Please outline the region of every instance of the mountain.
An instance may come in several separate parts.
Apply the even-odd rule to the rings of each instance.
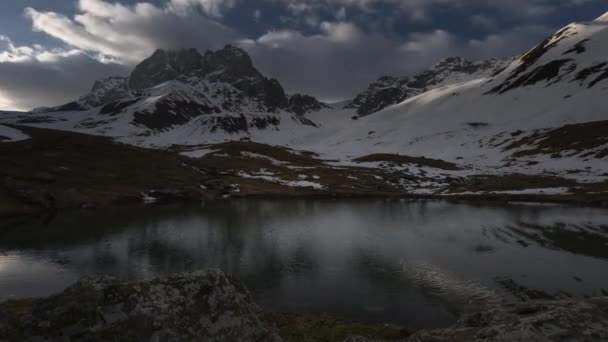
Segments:
[[[482,173],[502,173],[517,172],[529,174],[561,175],[587,181],[603,181],[608,167],[608,119],[605,99],[608,92],[608,22],[605,15],[595,21],[570,24],[513,61],[493,75],[430,90],[353,122],[349,127],[332,133],[323,144],[331,147],[333,158],[380,153],[394,153],[428,157],[454,162]],[[317,143],[305,148],[320,149]]]
[[[305,118],[305,114],[328,107],[310,95],[287,95],[279,82],[264,76],[255,68],[249,55],[240,48],[228,45],[222,49],[201,54],[195,49],[184,49],[173,51],[157,50],[149,57],[136,66],[129,77],[110,77],[96,82],[90,92],[76,101],[50,109],[37,109],[36,113],[54,113],[55,118],[66,112],[82,112],[78,115],[70,114],[72,118],[63,118],[64,126],[68,125],[66,121],[73,122],[73,129],[113,135],[148,136],[189,124],[196,127],[200,134],[247,134],[251,130],[278,129],[282,121],[292,121],[298,125],[316,126],[314,122]]]
[[[441,61],[430,69],[410,77],[397,77],[385,76],[372,83],[365,92],[357,95],[352,102],[348,103],[345,108],[354,108],[359,116],[365,116],[379,111],[389,106],[396,104],[433,89],[448,85],[490,76],[508,65],[510,61],[506,59],[502,60],[498,59],[483,61],[473,62],[460,57],[450,57]]]
[[[608,91],[608,17],[608,13],[593,21],[570,24],[520,56],[510,59],[473,62],[457,57],[448,58],[426,71],[410,77],[383,77],[349,103],[329,106],[310,96],[285,93],[278,81],[266,77],[258,71],[245,51],[232,46],[202,54],[193,49],[174,51],[159,50],[136,67],[128,79],[113,78],[95,84],[92,92],[60,110],[1,114],[0,123],[13,130],[17,124],[109,136],[119,141],[140,146],[183,151],[189,156],[200,157],[215,151],[212,144],[243,140],[256,144],[283,146],[295,151],[309,151],[337,167],[354,165],[384,170],[387,183],[410,192],[435,193],[470,182],[469,190],[485,183],[505,191],[545,186],[550,193],[562,193],[574,187],[606,181],[608,166],[608,119],[605,108]],[[533,178],[507,178],[514,174]],[[221,154],[229,157],[240,154],[232,152]],[[257,145],[255,155],[264,150]],[[286,165],[275,160],[271,165]],[[260,174],[265,179],[274,179],[268,175]]]

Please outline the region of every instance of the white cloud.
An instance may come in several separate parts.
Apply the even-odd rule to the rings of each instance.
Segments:
[[[214,17],[221,17],[224,11],[231,8],[235,6],[237,0],[169,0],[168,8],[174,11],[179,13],[184,14],[189,11],[198,6],[207,14]]]
[[[71,18],[52,12],[41,12],[31,8],[26,8],[26,16],[32,20],[34,30],[43,32],[62,41],[71,47],[99,54],[126,64],[135,64],[151,54],[157,48],[166,48],[195,47],[203,49],[215,48],[239,37],[235,31],[203,15],[190,11],[181,12],[179,9],[196,4],[203,6],[213,15],[218,15],[222,4],[230,4],[232,1],[200,1],[172,0],[164,9],[145,2],[129,6],[102,0],[79,0],[80,13]]]
[[[479,14],[463,18],[477,27],[482,27],[492,33],[478,40],[461,39],[444,30],[436,29],[411,34],[400,38],[372,25],[365,27],[354,21],[363,14],[379,17],[378,4],[385,11],[392,6],[403,16],[431,23],[434,9],[464,9],[470,6],[493,9],[501,13],[523,18],[543,15],[558,7],[592,0],[519,0],[491,2],[480,0],[264,0],[283,3],[291,13],[298,16],[283,18],[286,24],[298,23],[307,25],[306,34],[295,29],[278,28],[253,39],[245,40],[236,30],[220,23],[222,15],[241,0],[168,0],[161,6],[142,1],[128,6],[111,0],[78,0],[78,14],[73,16],[27,8],[26,14],[35,30],[56,38],[65,44],[61,49],[49,49],[39,46],[16,46],[6,37],[0,35],[0,108],[28,108],[44,105],[55,105],[77,97],[88,90],[95,78],[118,73],[126,73],[132,66],[151,54],[154,49],[192,47],[202,50],[217,48],[227,43],[237,41],[252,54],[255,63],[262,71],[280,80],[290,92],[305,92],[324,98],[348,97],[365,88],[369,82],[382,75],[402,75],[416,72],[447,56],[460,55],[471,58],[486,58],[511,55],[524,52],[551,33],[551,29],[538,25],[526,24],[514,29],[501,30],[493,18]],[[261,10],[252,11],[253,18],[261,18]]]
[[[405,43],[392,40],[378,34],[365,32],[352,23],[338,22],[325,22],[320,25],[321,33],[313,35],[304,35],[298,31],[284,30],[270,32],[255,40],[242,41],[242,46],[250,52],[261,70],[277,78],[284,84],[288,91],[309,93],[326,99],[347,97],[366,87],[369,82],[384,74],[400,75],[412,72],[429,65],[445,56],[450,50],[452,39],[447,32],[438,31],[427,34],[413,34]]]
[[[0,52],[0,109],[9,110],[27,110],[41,106],[58,105],[72,100],[85,93],[95,80],[108,75],[120,75],[128,72],[126,67],[113,63],[104,63],[80,50],[74,49],[55,49],[47,50],[39,46],[30,47],[24,46],[15,46],[8,37],[0,36],[0,41],[6,42],[6,48]]]

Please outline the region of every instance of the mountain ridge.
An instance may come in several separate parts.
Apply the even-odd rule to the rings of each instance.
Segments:
[[[377,81],[371,83],[367,90],[357,95],[345,108],[356,109],[358,117],[369,115],[435,88],[491,75],[507,65],[511,59],[494,59],[473,62],[461,57],[449,57],[442,60],[429,69],[410,76],[397,77],[387,76],[380,77]]]
[[[337,165],[353,165],[386,170],[392,174],[390,183],[418,193],[437,193],[448,182],[480,174],[485,177],[515,173],[538,177],[558,176],[582,182],[605,182],[608,165],[608,136],[603,129],[608,121],[605,111],[605,98],[608,87],[608,28],[605,14],[595,21],[568,25],[514,59],[472,62],[462,58],[447,58],[430,69],[410,77],[382,77],[347,106],[329,106],[310,96],[278,92],[272,102],[268,102],[266,96],[274,81],[256,71],[245,51],[230,46],[218,51],[201,54],[190,49],[174,54],[159,50],[132,75],[136,89],[129,88],[129,94],[96,108],[29,113],[5,113],[0,119],[0,124],[33,126],[109,136],[121,142],[160,149],[176,149],[199,159],[212,152],[212,144],[243,140],[310,152]],[[97,91],[91,103],[112,94],[113,85],[125,86],[119,79],[92,88]],[[442,161],[454,166],[449,170],[439,171],[431,165],[441,165]],[[413,185],[410,177],[425,174],[424,183]],[[565,186],[546,191],[560,193],[571,190]],[[246,173],[250,176],[269,177],[268,175]],[[555,184],[574,184],[570,181]]]

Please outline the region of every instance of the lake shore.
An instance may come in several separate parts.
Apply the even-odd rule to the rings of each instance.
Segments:
[[[193,147],[176,146],[168,150],[142,148],[118,143],[110,138],[70,132],[19,126],[30,138],[22,141],[0,144],[0,218],[39,215],[57,211],[186,202],[226,198],[252,198],[342,198],[369,197],[417,199],[465,200],[475,202],[504,202],[515,201],[556,203],[581,206],[608,207],[608,182],[584,182],[545,173],[488,175],[463,173],[456,164],[438,160],[391,155],[374,155],[347,163],[321,159],[316,153],[244,141],[236,141],[206,146],[214,151],[190,158]],[[28,151],[28,158],[23,158],[23,151]],[[425,183],[433,186],[425,188]]]
[[[186,339],[281,341],[495,341],[535,340],[556,341],[600,341],[608,338],[608,297],[581,299],[532,301],[520,303],[490,303],[469,307],[454,325],[440,329],[423,330],[414,332],[388,325],[352,322],[328,317],[263,312],[252,300],[247,289],[236,279],[219,271],[209,271],[174,275],[141,282],[123,283],[111,277],[101,276],[86,277],[59,294],[47,298],[0,302],[0,339],[12,341],[42,338],[53,340],[60,338],[84,338],[90,340],[119,338],[130,340],[147,340],[161,338],[165,341],[178,341]]]

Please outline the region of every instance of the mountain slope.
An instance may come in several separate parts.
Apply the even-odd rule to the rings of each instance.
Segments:
[[[608,21],[598,20],[592,22],[572,24],[561,30],[513,62],[496,75],[431,90],[357,121],[345,129],[332,133],[325,145],[332,146],[330,153],[334,158],[354,157],[374,153],[396,153],[442,159],[466,165],[482,172],[518,172],[535,173],[552,172],[575,175],[580,178],[602,179],[608,164],[605,158],[608,140],[608,133],[601,128],[608,119],[605,99],[608,88]],[[305,148],[322,149],[321,145],[310,142]]]
[[[356,109],[358,116],[365,116],[381,110],[387,107],[401,102],[407,99],[421,94],[427,91],[447,85],[490,76],[508,65],[509,60],[493,60],[472,62],[460,57],[451,57],[443,60],[430,69],[410,77],[395,77],[385,76],[372,83],[366,91],[356,96],[354,100],[344,107]]]
[[[383,78],[349,104],[330,107],[310,96],[285,94],[278,81],[266,78],[255,69],[245,51],[229,46],[219,51],[200,54],[195,50],[158,51],[137,67],[128,80],[102,82],[91,95],[81,98],[76,109],[30,113],[3,113],[0,124],[28,125],[109,136],[133,145],[175,150],[203,159],[210,153],[215,158],[216,143],[239,140],[276,145],[308,151],[328,160],[332,167],[352,166],[382,171],[387,184],[407,192],[436,193],[449,189],[496,189],[526,191],[531,187],[550,187],[544,191],[560,194],[584,182],[605,182],[608,168],[608,117],[605,110],[608,87],[608,13],[594,21],[570,24],[518,58],[475,63],[459,58],[449,58],[432,69],[409,78]],[[256,177],[269,177],[266,170],[258,170]],[[84,103],[101,105],[86,109]],[[229,168],[225,172],[239,172]]]

